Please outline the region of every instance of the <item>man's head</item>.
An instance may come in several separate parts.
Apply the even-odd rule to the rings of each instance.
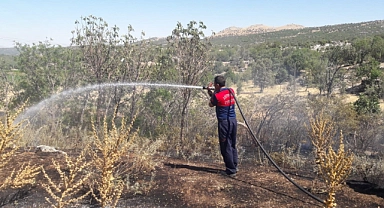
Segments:
[[[226,80],[224,76],[220,75],[219,75],[214,78],[214,82],[215,88],[216,86],[220,88],[225,86],[225,82]]]

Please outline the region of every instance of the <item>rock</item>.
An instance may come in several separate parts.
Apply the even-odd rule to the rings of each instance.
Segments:
[[[44,145],[40,145],[36,147],[35,152],[36,153],[55,153],[64,154],[66,155],[67,153],[63,151],[59,150],[58,150],[55,148],[50,146]]]

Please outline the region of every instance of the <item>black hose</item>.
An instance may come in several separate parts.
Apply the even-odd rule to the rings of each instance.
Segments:
[[[280,168],[266,151],[263,147],[260,142],[254,134],[249,126],[247,121],[244,116],[239,104],[236,98],[231,90],[229,90],[234,98],[237,106],[242,117],[245,123],[255,142],[258,144],[262,151],[268,159],[287,180],[289,181],[303,192],[319,202],[320,202],[324,204],[326,203],[321,199],[311,193],[296,183]]]

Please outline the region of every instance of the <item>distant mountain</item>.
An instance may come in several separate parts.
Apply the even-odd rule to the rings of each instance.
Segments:
[[[12,55],[10,56],[18,55],[19,53],[17,49],[15,48],[0,48],[0,55]]]
[[[274,32],[284,30],[292,30],[301,29],[305,27],[301,25],[291,24],[279,27],[274,27],[268,26],[261,24],[255,24],[257,25],[252,25],[248,27],[243,28],[237,27],[230,27],[223,30],[215,34],[215,37],[230,36],[239,36],[253,34],[263,33],[270,32]]]
[[[222,30],[213,36],[212,43],[216,45],[237,45],[248,46],[250,45],[268,42],[279,42],[280,44],[299,45],[303,44],[322,43],[333,41],[351,41],[357,38],[372,37],[376,35],[384,36],[384,20],[376,20],[374,21],[355,23],[349,23],[334,25],[329,25],[318,27],[304,27],[300,25],[292,24],[280,27],[271,27],[263,25],[254,25],[246,28],[232,27]]]

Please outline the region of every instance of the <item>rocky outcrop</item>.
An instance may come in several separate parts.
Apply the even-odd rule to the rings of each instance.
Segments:
[[[302,25],[290,24],[284,26],[276,27],[272,27],[261,24],[255,24],[257,25],[252,25],[248,27],[243,28],[237,27],[230,27],[223,30],[214,35],[218,37],[223,36],[234,36],[245,35],[262,33],[279,31],[281,30],[300,29],[305,28]]]

